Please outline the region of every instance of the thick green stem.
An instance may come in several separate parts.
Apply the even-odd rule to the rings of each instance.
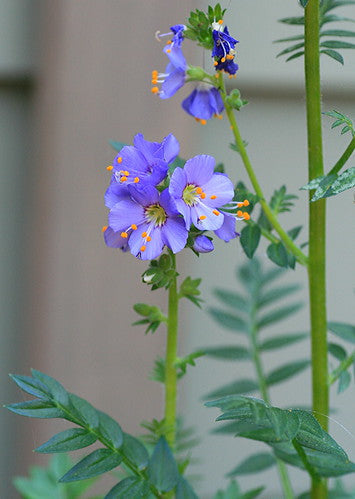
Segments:
[[[166,428],[165,437],[171,448],[173,449],[175,444],[176,424],[176,410],[177,388],[177,372],[175,364],[177,356],[178,338],[178,303],[177,282],[176,277],[174,277],[169,288],[168,316],[167,327],[167,339],[165,365],[165,424]],[[169,252],[173,263],[173,269],[175,270],[176,266],[174,253]]]
[[[233,133],[237,147],[250,180],[255,192],[259,198],[263,210],[267,218],[287,248],[296,258],[299,263],[303,265],[307,265],[307,257],[297,245],[293,241],[287,233],[283,229],[278,221],[276,216],[266,201],[262,190],[259,184],[249,158],[241,136],[237,124],[234,111],[225,99],[224,83],[222,83],[222,95],[224,100],[225,108]]]
[[[308,266],[310,301],[311,336],[312,354],[312,378],[313,410],[322,427],[327,431],[328,421],[329,401],[327,351],[326,302],[326,286],[325,233],[326,211],[325,198],[309,204],[309,262]],[[319,0],[309,0],[305,12],[305,74],[308,142],[309,181],[324,174],[322,148],[321,113],[320,66],[319,47]],[[313,479],[311,495],[312,499],[325,499],[327,495],[326,483]]]
[[[251,340],[251,344],[253,360],[256,370],[260,392],[263,399],[266,403],[270,403],[270,400],[265,376],[264,375],[260,354],[257,343],[257,330],[255,313],[255,309],[250,311],[252,327],[251,331],[249,331],[249,336]],[[286,466],[284,462],[278,459],[277,460],[277,465],[281,483],[285,499],[293,499],[294,495]]]
[[[355,148],[355,135],[342,155],[333,167],[329,172],[328,175],[335,174],[341,169],[350,157],[352,154]]]

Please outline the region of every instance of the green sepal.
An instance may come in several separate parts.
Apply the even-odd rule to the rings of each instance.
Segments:
[[[167,492],[173,489],[177,485],[179,478],[178,468],[172,453],[163,435],[158,441],[155,447],[147,468],[147,473],[151,483],[161,492]]]
[[[122,461],[122,456],[109,449],[102,448],[94,451],[80,461],[67,472],[58,482],[65,483],[90,478],[107,472],[119,466]]]
[[[173,281],[175,280],[175,277],[179,275],[173,267],[172,260],[169,254],[162,254],[158,260],[154,260],[150,261],[148,269],[142,274],[142,281],[146,284],[151,285],[153,291],[154,290],[160,288],[168,289]]]
[[[50,439],[39,447],[35,449],[35,452],[42,453],[56,453],[67,452],[83,448],[88,446],[92,444],[97,440],[97,436],[85,429],[79,428],[73,428],[61,432],[55,435]]]
[[[167,318],[162,312],[160,308],[156,306],[151,306],[147,304],[141,303],[136,303],[133,307],[136,313],[146,318],[133,323],[132,325],[140,325],[147,324],[147,329],[146,327],[145,334],[150,332],[154,333],[162,322],[167,322]]]
[[[233,89],[225,99],[228,105],[232,108],[237,110],[238,112],[243,107],[248,104],[248,101],[241,98],[240,91],[237,89]]]
[[[188,365],[192,366],[196,366],[195,359],[199,358],[205,355],[205,352],[201,350],[194,352],[182,358],[178,357],[176,359],[174,363],[175,367],[181,371],[177,374],[179,378],[186,374],[186,370]]]
[[[201,308],[200,304],[203,300],[199,296],[201,293],[199,289],[198,289],[201,282],[201,278],[193,279],[189,276],[181,283],[179,291],[179,298],[184,297],[188,299],[197,306]]]
[[[108,141],[111,146],[114,149],[118,152],[120,152],[122,148],[128,144],[121,142],[113,140],[110,140]]]

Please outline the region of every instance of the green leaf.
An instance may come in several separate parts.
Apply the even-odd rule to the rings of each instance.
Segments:
[[[260,495],[266,487],[262,486],[254,489],[252,489],[249,491],[248,491],[241,496],[241,499],[253,499]]]
[[[345,350],[341,345],[334,343],[328,343],[328,349],[329,353],[330,353],[341,362],[343,360],[347,357],[347,354]]]
[[[120,465],[122,461],[122,457],[110,449],[101,448],[94,451],[83,459],[69,470],[60,480],[61,483],[65,483],[90,478],[108,472]]]
[[[335,29],[331,29],[329,30],[323,30],[320,34],[320,36],[330,36],[349,37],[353,37],[355,36],[355,32],[354,31]]]
[[[244,320],[236,315],[225,312],[219,309],[213,307],[209,307],[209,313],[218,324],[223,327],[235,331],[240,331],[245,333],[247,330],[247,326]]]
[[[47,400],[51,398],[51,394],[48,391],[47,387],[42,383],[38,380],[28,376],[18,375],[13,375],[11,374],[9,375],[22,390],[32,395],[41,399]]]
[[[211,347],[203,348],[204,353],[208,356],[214,358],[225,360],[244,360],[251,359],[251,354],[247,348],[240,346],[229,345],[231,346]]]
[[[267,250],[267,254],[270,260],[280,267],[288,267],[288,256],[287,251],[283,244],[279,242],[280,243],[272,243],[268,246]]]
[[[173,489],[176,485],[179,479],[179,474],[176,462],[168,445],[164,437],[161,437],[155,447],[147,468],[147,472],[150,480],[160,492],[167,492]]]
[[[305,369],[310,365],[310,360],[298,360],[284,365],[274,370],[266,376],[266,383],[270,386],[284,381],[297,374],[301,372]]]
[[[200,307],[200,303],[202,300],[198,297],[201,293],[199,289],[198,288],[201,282],[200,278],[196,279],[192,279],[189,275],[182,283],[180,287],[179,294],[180,297],[185,297],[191,301],[193,303],[199,307]]]
[[[99,419],[99,430],[101,435],[106,439],[117,449],[121,447],[123,443],[123,433],[119,424],[108,415],[104,412],[98,411]]]
[[[321,198],[326,197],[326,193],[333,183],[337,178],[337,174],[333,174],[329,175],[326,175],[320,182],[311,200],[312,202],[316,201]]]
[[[218,288],[214,290],[214,294],[224,305],[244,311],[248,310],[248,305],[246,300],[244,296],[234,291],[230,291]]]
[[[29,401],[12,404],[6,405],[5,407],[10,410],[10,411],[23,416],[38,418],[66,418],[66,414],[62,410],[58,408],[53,406],[53,403],[42,400],[33,400]]]
[[[343,339],[352,343],[355,343],[355,326],[348,324],[340,322],[328,322],[328,329],[339,337]]]
[[[268,305],[276,300],[284,298],[290,294],[295,292],[299,290],[301,286],[297,284],[291,284],[293,285],[288,285],[277,287],[265,292],[258,300],[257,304],[259,308]]]
[[[295,53],[287,58],[285,62],[287,62],[295,59],[300,57],[304,55],[304,51],[298,51],[300,52]]]
[[[189,483],[182,477],[180,477],[176,488],[176,499],[198,499],[198,497],[193,490]]]
[[[275,465],[276,463],[275,457],[269,453],[257,453],[250,456],[244,460],[235,468],[226,475],[229,477],[233,477],[233,476],[250,474],[257,473],[264,470],[269,468]]]
[[[227,489],[224,491],[219,490],[213,497],[213,499],[241,499],[242,496],[241,493],[239,486],[236,481],[232,481],[229,485]]]
[[[255,224],[251,225],[247,225],[242,229],[240,238],[240,242],[244,251],[248,258],[252,258],[259,244],[261,233],[259,226]]]
[[[58,381],[51,377],[37,370],[31,369],[32,374],[34,378],[38,380],[48,388],[49,393],[53,399],[62,405],[67,406],[69,403],[69,397],[67,392],[64,388]]]
[[[257,323],[259,330],[281,320],[282,320],[290,315],[295,313],[302,307],[302,303],[298,302],[293,304],[278,308],[266,314],[259,319]]]
[[[288,334],[280,336],[276,336],[268,339],[263,342],[259,345],[259,351],[266,351],[289,346],[296,342],[300,341],[310,336],[308,333],[297,333],[295,334]]]
[[[355,186],[355,167],[351,167],[340,174],[337,178],[332,184],[327,192],[326,191],[325,197],[332,196],[340,193]]]
[[[74,415],[85,425],[89,426],[90,428],[97,429],[99,425],[99,416],[97,411],[89,402],[78,396],[73,394],[69,394],[70,401],[72,405]]]
[[[258,383],[251,379],[239,379],[235,381],[227,384],[207,394],[205,398],[209,398],[224,397],[230,395],[240,394],[244,394],[252,392],[258,390]]]
[[[94,443],[98,439],[95,435],[87,430],[79,428],[73,428],[61,432],[55,435],[49,440],[37,448],[36,447],[35,452],[44,453],[54,453],[67,452],[83,448],[88,446]]]
[[[325,41],[320,43],[320,47],[324,47],[334,49],[351,49],[355,48],[355,44],[347,42],[340,41],[334,40]]]
[[[127,145],[128,144],[121,142],[112,140],[108,140],[109,144],[117,151],[120,152],[123,147]]]
[[[308,3],[308,0],[299,0],[300,3],[302,7],[306,7]]]
[[[345,370],[343,371],[342,371],[339,377],[338,389],[337,390],[338,394],[343,392],[344,391],[349,387],[351,380],[351,376],[349,372]]]
[[[304,47],[304,42],[303,42],[296,44],[283,50],[276,55],[276,57],[280,57],[281,56],[289,53]]]
[[[147,499],[154,496],[149,492],[149,485],[147,481],[143,481],[140,477],[127,477],[111,489],[104,499],[136,499],[140,498],[143,499]]]
[[[303,25],[304,23],[304,17],[298,16],[300,17],[290,17],[281,19],[278,21],[285,24],[294,25]]]
[[[149,456],[147,451],[144,445],[136,438],[126,433],[123,433],[123,444],[121,448],[121,452],[123,453],[125,457],[131,461],[141,470],[145,468],[148,464]]]

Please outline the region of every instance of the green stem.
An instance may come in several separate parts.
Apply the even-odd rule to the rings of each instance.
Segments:
[[[250,313],[250,317],[252,325],[249,336],[251,340],[251,344],[253,360],[256,370],[260,392],[263,399],[266,403],[270,404],[270,400],[265,375],[264,377],[263,369],[257,342],[256,310],[254,306]],[[294,495],[286,466],[282,460],[276,459],[277,465],[281,483],[283,490],[285,499],[293,499]]]
[[[333,167],[329,172],[328,175],[335,174],[341,169],[350,157],[352,154],[355,148],[355,136],[354,136],[346,149],[343,154]]]
[[[300,458],[305,468],[312,477],[313,480],[319,483],[320,482],[320,478],[316,471],[315,470],[311,465],[308,460],[307,456],[302,446],[298,443],[296,439],[292,439],[292,443]]]
[[[340,377],[341,373],[347,369],[354,362],[355,358],[355,351],[353,351],[351,355],[342,361],[339,365],[329,376],[328,385],[330,386]]]
[[[166,429],[165,438],[173,450],[175,445],[176,423],[176,410],[177,388],[177,371],[175,366],[175,362],[177,357],[178,335],[178,304],[177,281],[175,276],[172,280],[169,289],[168,310],[167,333],[166,355],[165,362],[165,423]],[[174,271],[176,268],[175,255],[170,251]]]
[[[221,78],[221,87],[226,113],[228,117],[233,133],[237,147],[250,180],[255,192],[259,198],[259,201],[267,218],[280,237],[280,238],[287,248],[296,258],[299,263],[303,265],[307,265],[307,257],[297,245],[293,241],[287,233],[283,229],[278,221],[276,216],[266,201],[262,190],[259,184],[249,158],[241,136],[237,124],[234,111],[225,99],[225,89],[223,80]]]
[[[325,233],[326,211],[325,198],[313,203],[309,203],[309,263],[308,267],[310,303],[312,362],[312,379],[313,409],[323,428],[327,431],[328,421],[329,401],[327,351],[326,304],[325,249]],[[321,108],[320,69],[319,44],[319,0],[309,0],[305,12],[305,73],[308,145],[309,180],[324,174],[322,148]],[[312,479],[311,499],[324,499],[328,496],[326,483]]]

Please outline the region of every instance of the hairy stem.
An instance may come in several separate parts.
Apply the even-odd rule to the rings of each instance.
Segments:
[[[287,248],[295,257],[298,262],[303,265],[307,265],[307,257],[297,245],[293,241],[289,235],[282,228],[275,214],[266,201],[262,190],[257,179],[248,155],[238,128],[234,111],[225,99],[225,91],[224,84],[222,81],[222,95],[224,102],[226,113],[228,117],[234,137],[237,147],[250,180],[255,192],[259,198],[261,206],[268,220],[279,236],[280,238]]]
[[[311,339],[312,357],[312,378],[313,410],[323,428],[327,430],[328,422],[327,418],[329,407],[328,373],[327,356],[327,335],[326,318],[325,235],[326,209],[325,198],[309,204],[309,262],[308,267],[310,302]],[[319,42],[319,0],[309,0],[305,12],[305,74],[308,142],[308,165],[309,181],[324,174],[322,147],[321,113],[320,65]],[[312,499],[327,499],[327,486],[325,481],[320,481],[313,478],[311,495]]]
[[[175,362],[177,357],[178,335],[178,304],[177,281],[176,276],[172,279],[169,289],[168,309],[167,338],[165,364],[165,419],[166,431],[165,436],[167,441],[173,450],[175,444],[176,424],[176,410],[177,388],[177,371],[175,366]],[[171,251],[170,254],[173,264],[173,268],[175,271],[176,265],[175,256]]]

